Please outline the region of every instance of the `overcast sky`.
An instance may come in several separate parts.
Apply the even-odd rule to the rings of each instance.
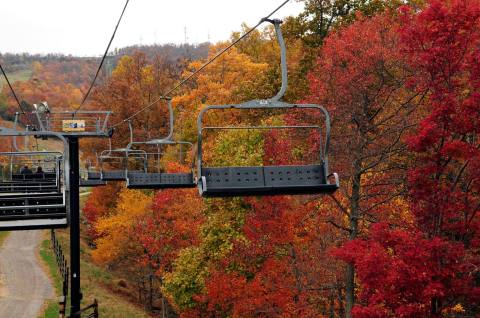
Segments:
[[[101,56],[104,51],[125,2],[123,0],[0,0],[0,53],[10,52],[17,53],[23,52],[34,53],[60,53],[84,56]],[[232,31],[239,30],[242,22],[253,25],[283,2],[283,0],[156,0],[130,0],[130,2],[111,48],[122,47],[135,44],[172,43],[183,43],[185,39],[185,27],[189,43],[214,42],[228,39]],[[302,9],[302,4],[292,0],[273,17],[281,18],[291,15],[297,15]]]

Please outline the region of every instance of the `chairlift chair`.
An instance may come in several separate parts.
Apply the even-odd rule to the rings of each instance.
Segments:
[[[7,137],[28,136],[43,137],[55,137],[62,141],[64,148],[64,152],[44,151],[23,151],[1,152],[0,156],[10,158],[10,179],[6,179],[8,174],[4,173],[0,185],[0,230],[20,230],[62,228],[69,226],[69,212],[68,195],[70,190],[68,174],[62,173],[62,168],[68,170],[68,163],[65,159],[68,155],[68,148],[66,140],[61,134],[53,132],[37,132],[29,131],[21,132],[17,130],[0,127],[0,136]],[[13,164],[13,158],[35,158],[35,162],[45,165],[54,163],[54,169],[41,174],[28,173],[24,175],[14,172],[13,167],[19,167]],[[19,160],[15,162],[23,162]]]
[[[6,193],[16,191],[27,193],[30,192],[50,192],[58,187],[59,182],[57,176],[59,175],[62,153],[58,152],[39,151],[37,146],[37,151],[20,151],[17,145],[16,136],[12,136],[12,144],[14,151],[9,153],[5,152],[1,154],[10,157],[9,167],[2,166],[3,173],[0,185],[0,193]],[[19,172],[23,166],[28,166],[32,168],[38,166],[42,167],[42,173],[36,173],[34,169],[30,174],[23,174]],[[24,149],[29,149],[28,136],[25,136]],[[16,130],[19,113],[16,113],[13,130]],[[5,168],[8,168],[8,176]],[[27,125],[26,131],[29,130]]]
[[[142,172],[135,171],[137,172],[127,171],[127,188],[134,189],[162,189],[185,188],[194,188],[196,185],[193,172],[187,173],[153,172],[147,169]],[[144,143],[145,145],[168,146],[186,146],[193,149],[193,143],[167,140],[152,140]],[[147,155],[155,155],[159,153],[147,153]]]
[[[138,162],[142,162],[142,170],[136,170],[130,172],[141,172],[146,170],[147,155],[145,151],[131,149],[127,146],[126,148],[112,149],[111,138],[109,140],[109,149],[102,151],[99,157],[100,169],[100,179],[103,181],[126,181],[129,170],[129,161]],[[133,132],[130,130],[130,136],[131,144],[133,137]],[[106,165],[115,166],[115,168],[111,169]],[[98,174],[92,174],[91,177],[96,177]]]
[[[81,177],[79,181],[80,188],[81,187],[95,187],[104,186],[108,183],[107,182],[101,179],[101,174],[100,172],[95,170],[90,160],[87,160],[87,169],[85,170],[81,170],[80,173]],[[98,163],[98,159],[97,157],[97,161]]]
[[[254,100],[241,104],[208,106],[201,111],[197,119],[198,131],[198,145],[197,160],[198,186],[200,194],[204,197],[222,197],[260,195],[307,194],[331,193],[339,189],[339,179],[336,173],[330,175],[328,171],[328,156],[330,133],[330,120],[329,115],[325,108],[319,105],[309,104],[291,104],[280,101],[286,91],[288,82],[286,59],[286,49],[280,26],[281,20],[266,20],[274,25],[281,51],[282,86],[280,92],[274,97],[268,100]],[[261,166],[239,167],[234,166],[226,167],[206,167],[203,161],[203,135],[206,130],[237,129],[305,129],[310,128],[321,129],[321,126],[281,126],[203,127],[203,117],[208,111],[216,109],[236,109],[240,110],[249,109],[265,110],[278,109],[293,110],[316,109],[321,111],[325,117],[325,138],[323,148],[320,152],[320,162],[310,165]],[[334,177],[334,183],[329,182],[330,177]]]
[[[20,192],[24,193],[35,192],[51,192],[59,188],[59,179],[61,163],[63,154],[58,152],[40,151],[17,151],[15,152],[6,152],[0,153],[0,155],[10,157],[10,161],[8,169],[8,174],[4,172],[0,185],[0,193]],[[32,168],[32,173],[25,174],[19,173],[23,166],[28,166]],[[43,172],[39,173],[35,172],[35,166],[42,166]]]
[[[190,173],[171,173],[159,171],[155,172],[147,165],[145,171],[141,172],[134,172],[128,171],[127,176],[127,188],[134,189],[163,189],[186,188],[193,188],[197,185],[194,178],[193,167]],[[157,152],[148,152],[146,156],[156,156],[158,162],[161,155],[160,148],[167,146],[180,146],[180,152],[182,155],[183,146],[193,150],[193,144],[186,141],[176,141],[172,140],[173,136],[174,122],[174,116],[171,98],[166,98],[169,112],[169,134],[164,138],[141,142],[131,142],[128,147],[130,149],[136,145],[157,146],[158,150]],[[131,124],[129,121],[130,131],[132,131]]]

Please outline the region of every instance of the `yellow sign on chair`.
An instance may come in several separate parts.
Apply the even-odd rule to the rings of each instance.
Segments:
[[[81,132],[85,131],[85,120],[63,120],[62,123],[62,128],[64,132]]]

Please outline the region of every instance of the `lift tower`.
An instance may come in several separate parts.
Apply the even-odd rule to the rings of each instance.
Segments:
[[[37,130],[42,131],[49,131],[61,134],[65,139],[68,145],[68,163],[69,169],[65,173],[70,185],[69,197],[70,217],[70,255],[71,307],[71,314],[79,312],[82,298],[80,279],[81,275],[80,262],[80,210],[79,193],[80,175],[79,152],[79,142],[81,138],[102,138],[111,137],[112,131],[108,129],[108,121],[112,112],[108,111],[65,111],[53,112],[49,110],[42,109],[34,111],[38,124]]]

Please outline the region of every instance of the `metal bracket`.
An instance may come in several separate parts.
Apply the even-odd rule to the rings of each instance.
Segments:
[[[270,99],[270,101],[280,101],[285,94],[288,87],[288,79],[287,56],[287,51],[285,42],[281,28],[282,21],[278,19],[266,19],[262,19],[262,20],[273,24],[275,29],[278,43],[280,47],[281,53],[281,63],[282,81],[282,85],[280,90],[277,95]]]
[[[133,145],[140,144],[163,144],[167,142],[172,140],[174,129],[174,116],[172,102],[172,98],[168,97],[162,97],[161,99],[167,100],[167,104],[169,113],[169,132],[167,136],[163,138],[158,138],[154,140],[148,141],[134,142],[133,139],[133,130],[131,125],[131,121],[129,119],[128,121],[130,132],[130,142],[127,146],[126,149],[131,149]]]

